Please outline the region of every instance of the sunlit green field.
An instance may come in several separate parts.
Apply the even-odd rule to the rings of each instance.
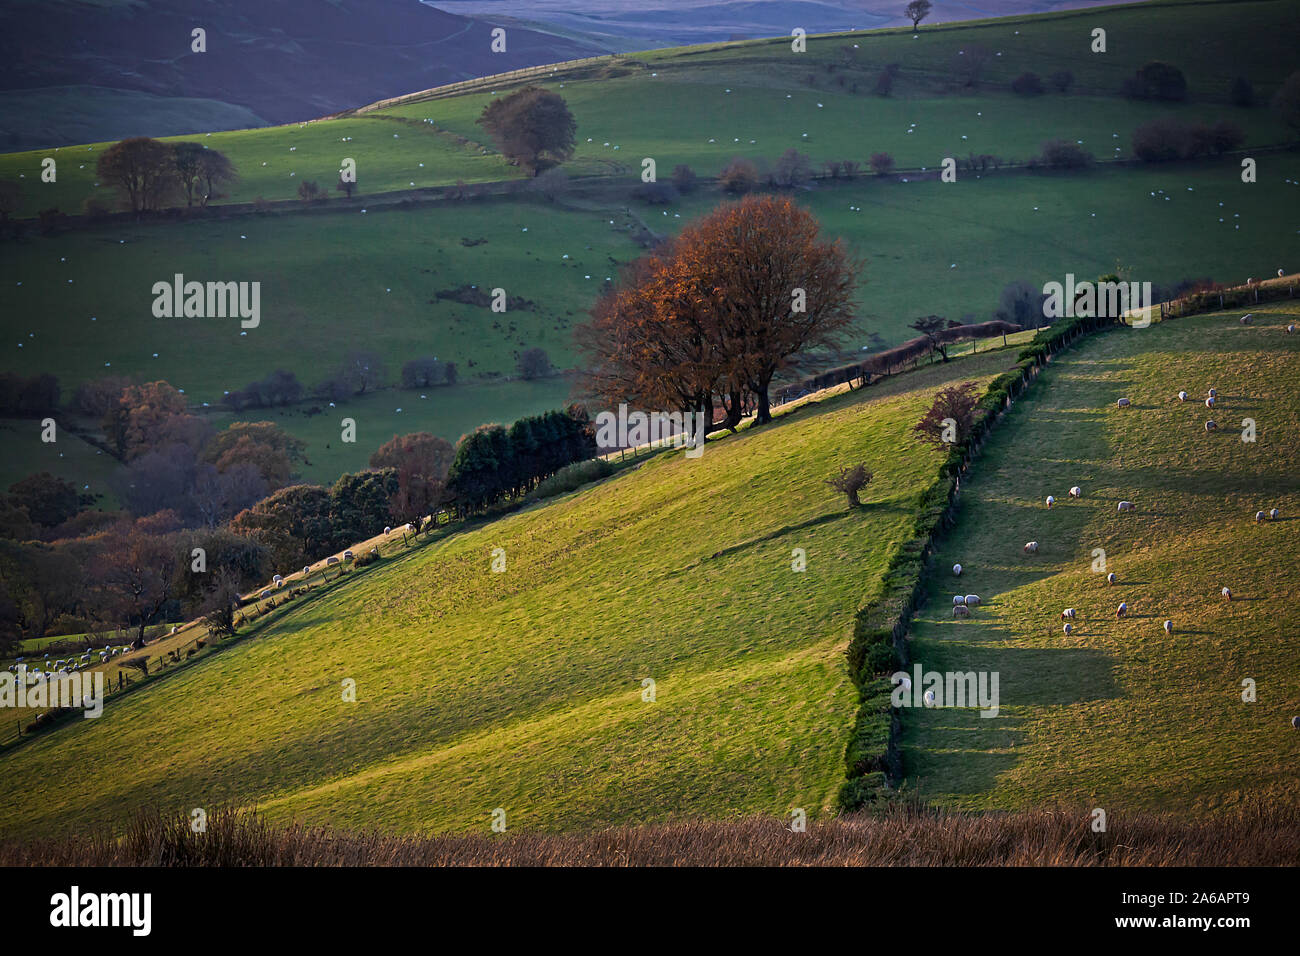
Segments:
[[[940,383],[958,377],[986,381],[1014,358],[1010,349],[929,369],[802,409],[774,425],[711,443],[699,459],[662,455],[601,484],[444,540],[357,574],[344,586],[296,602],[258,634],[109,706],[98,721],[81,721],[34,740],[4,756],[0,832],[28,834],[122,822],[135,805],[208,806],[228,800],[255,801],[276,817],[403,831],[488,830],[494,808],[504,808],[510,827],[559,829],[694,816],[828,811],[844,775],[843,754],[856,703],[842,660],[852,613],[875,588],[894,544],[909,533],[918,490],[940,456],[916,445],[908,433]],[[861,509],[851,513],[822,480],[861,458],[876,472]],[[504,548],[505,572],[490,572],[493,548]],[[342,681],[356,680],[357,703],[342,701]],[[793,549],[806,550],[807,571],[792,570]]]
[[[959,521],[935,556],[936,575],[912,636],[912,657],[930,671],[999,671],[1002,714],[991,720],[972,710],[912,709],[904,713],[904,762],[910,785],[932,800],[962,808],[1025,807],[1056,803],[1207,811],[1254,797],[1293,798],[1300,738],[1289,722],[1300,710],[1295,677],[1300,590],[1295,578],[1300,490],[1299,461],[1300,340],[1284,331],[1300,312],[1279,306],[1257,309],[1252,327],[1237,324],[1241,312],[1176,320],[1147,329],[1110,332],[1058,357],[990,440],[964,487]],[[968,622],[950,618],[950,594],[978,593],[984,602]],[[1059,614],[1067,606],[1077,609],[1074,634],[1064,635]],[[1281,520],[1255,524],[1255,511],[1279,508]],[[1201,404],[1211,386],[1221,400],[1211,413]],[[957,561],[965,567],[959,586],[944,570]],[[1246,418],[1257,426],[1254,443],[1241,440]],[[1098,548],[1119,582],[1107,586]],[[1257,701],[1242,702],[1245,681],[1254,683]],[[1020,551],[1028,539],[1041,542],[1036,557]],[[1135,501],[1136,512],[1117,513],[1118,500]],[[1121,600],[1132,609],[1124,621],[1114,615]],[[1076,502],[1065,494],[1076,483],[1084,493]],[[1211,435],[1203,427],[1210,416],[1221,426]],[[1131,397],[1132,408],[1116,408],[1118,397]]]

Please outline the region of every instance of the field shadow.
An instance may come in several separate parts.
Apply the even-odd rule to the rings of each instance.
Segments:
[[[906,511],[902,507],[881,503],[867,503],[854,510],[843,510],[822,514],[793,525],[786,525],[760,536],[746,540],[719,550],[691,566],[693,568],[703,561],[719,559],[790,534],[849,518],[880,511]]]

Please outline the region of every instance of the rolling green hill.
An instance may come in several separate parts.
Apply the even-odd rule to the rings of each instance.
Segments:
[[[956,808],[1008,808],[1055,804],[1204,811],[1240,804],[1248,798],[1293,799],[1300,739],[1289,723],[1300,710],[1295,677],[1300,590],[1295,578],[1300,503],[1300,427],[1294,411],[1300,398],[1300,340],[1284,331],[1300,314],[1281,305],[1257,308],[1252,326],[1238,325],[1239,312],[1179,319],[1142,330],[1120,330],[1089,341],[1055,360],[1030,395],[1012,408],[965,483],[959,520],[934,559],[940,569],[959,561],[965,569],[957,589],[949,575],[937,574],[912,635],[912,654],[928,671],[998,671],[1001,676],[1001,716],[987,720],[968,710],[916,709],[904,713],[903,757],[910,784],[929,799]],[[969,621],[951,620],[949,595],[955,590],[979,594],[984,602]],[[1070,606],[1079,614],[1073,635],[1063,635],[1059,613]],[[1254,512],[1279,508],[1281,520],[1255,524]],[[1254,680],[1258,702],[1243,703],[1243,680]],[[1101,548],[1115,585],[1092,566]],[[1241,440],[1246,417],[1258,425],[1254,443]],[[1212,386],[1221,398],[1212,413],[1201,403]],[[1041,541],[1037,556],[1020,552],[1027,540]],[[1136,512],[1117,513],[1118,500],[1133,500]],[[1121,600],[1132,608],[1125,621],[1114,616]],[[1084,496],[1070,502],[1065,491],[1077,483]],[[1210,416],[1221,425],[1212,435],[1202,427]],[[1116,408],[1118,397],[1131,397],[1132,408]],[[1230,604],[1219,596],[1224,585],[1233,590]],[[1043,502],[1050,493],[1059,503],[1049,511]]]
[[[109,706],[100,720],[75,722],[4,755],[4,792],[0,804],[0,832],[33,834],[123,822],[128,808],[144,803],[187,808],[254,799],[274,815],[399,831],[486,829],[494,808],[505,807],[510,826],[566,830],[607,823],[746,814],[829,811],[844,775],[844,751],[856,704],[842,659],[854,610],[878,585],[893,544],[909,533],[920,488],[941,456],[917,445],[908,433],[940,383],[958,378],[985,382],[1014,361],[1015,346],[927,369],[797,410],[773,425],[710,443],[701,458],[664,454],[592,487],[431,544],[351,576],[347,584],[297,601],[252,636]],[[861,509],[851,513],[822,480],[861,459],[876,472]],[[357,703],[342,702],[341,681],[357,681]],[[505,572],[489,571],[494,548],[504,548]],[[807,571],[791,569],[795,548],[806,551]],[[655,681],[654,703],[641,700],[646,678]]]

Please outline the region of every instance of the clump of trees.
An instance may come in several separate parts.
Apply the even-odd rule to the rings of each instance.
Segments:
[[[735,195],[747,193],[755,189],[758,185],[759,175],[756,165],[750,160],[738,157],[734,159],[724,168],[719,177],[719,184],[723,191]]]
[[[623,402],[645,409],[701,413],[712,423],[715,402],[721,401],[727,412],[724,427],[733,427],[751,403],[759,425],[771,419],[769,391],[773,376],[799,354],[812,349],[836,347],[839,335],[851,321],[855,269],[841,243],[822,241],[816,219],[785,197],[749,197],[723,206],[685,228],[678,237],[625,269],[619,284],[600,297],[580,335],[587,356],[582,388],[613,406]]]
[[[571,158],[575,147],[576,123],[562,96],[531,85],[505,97],[493,100],[484,110],[476,122],[484,128],[503,155],[513,164],[523,167],[535,176],[549,163],[559,163]]]
[[[1135,129],[1132,135],[1132,150],[1135,156],[1145,162],[1164,162],[1183,159],[1193,159],[1209,155],[1217,155],[1240,148],[1246,138],[1244,132],[1233,123],[1226,121],[1209,124],[1200,122],[1186,123],[1171,117],[1161,117],[1142,124]]]
[[[571,464],[594,457],[597,451],[594,429],[585,410],[578,405],[518,420],[508,428],[498,424],[484,425],[461,438],[448,474],[447,485],[451,503],[462,513],[474,513],[507,498],[525,495],[541,481]]]
[[[409,360],[403,364],[400,373],[401,387],[410,389],[446,385],[455,385],[459,377],[455,362],[443,362],[430,355]]]
[[[520,354],[516,364],[517,371],[524,380],[533,380],[551,375],[553,370],[549,357],[545,350],[539,347],[531,347]]]
[[[891,154],[884,152],[877,152],[872,154],[869,160],[870,167],[875,174],[879,176],[883,176],[892,173],[895,167],[895,161]]]
[[[252,382],[243,388],[231,391],[225,397],[226,404],[237,411],[247,408],[260,408],[281,407],[296,403],[301,400],[306,390],[295,373],[282,369],[276,369],[264,378]]]
[[[424,516],[436,513],[447,496],[447,477],[455,455],[455,448],[446,440],[423,431],[402,436],[395,436],[376,451],[368,461],[372,469],[393,469],[397,478],[397,489],[390,501],[390,514],[397,522],[413,524],[418,533]]]
[[[1135,99],[1173,101],[1184,101],[1187,95],[1187,81],[1181,70],[1174,65],[1161,61],[1151,61],[1138,68],[1133,77],[1125,79],[1120,90],[1125,96]]]
[[[218,198],[220,187],[237,179],[237,171],[226,155],[195,142],[169,144],[147,137],[131,137],[114,144],[98,156],[96,169],[99,179],[116,187],[131,211],[137,215],[160,210],[175,196],[184,195],[187,207],[206,207],[213,198]]]
[[[1042,143],[1040,155],[1030,162],[1031,166],[1041,165],[1053,169],[1081,169],[1093,165],[1094,156],[1082,146],[1077,143],[1066,140],[1057,139]]]

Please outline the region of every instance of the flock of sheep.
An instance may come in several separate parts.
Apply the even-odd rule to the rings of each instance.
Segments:
[[[354,554],[352,550],[348,549],[339,554],[327,557],[320,566],[326,568],[354,561]],[[272,597],[275,590],[282,588],[286,582],[284,576],[278,573],[273,576],[270,587],[264,589],[258,594],[258,599],[262,600]],[[383,530],[384,537],[391,536],[394,532],[414,533],[414,523],[408,523],[395,529],[388,525]],[[313,565],[306,565],[301,570],[301,574],[305,578],[313,572]]]
[[[70,675],[75,671],[81,671],[93,666],[94,649],[85,651],[79,658],[71,658],[50,660],[50,655],[46,653],[42,662],[45,671],[29,668],[25,670],[27,684],[36,684],[46,680]],[[119,646],[106,646],[99,651],[98,656],[101,663],[107,663],[111,658],[129,652],[129,644]],[[7,669],[17,675],[26,666],[24,657],[19,657]]]
[[[953,618],[968,618],[972,607],[979,605],[981,599],[975,594],[953,595]],[[1076,608],[1068,607],[1061,611],[1060,618],[1063,622],[1063,633],[1068,636],[1072,634],[1079,613]],[[1280,519],[1279,508],[1272,508],[1267,512],[1260,510],[1255,513],[1255,522]],[[1204,404],[1208,408],[1214,408],[1219,398],[1217,389],[1210,387]],[[1121,601],[1116,608],[1115,615],[1117,619],[1124,619],[1131,608],[1127,602]],[[1023,553],[1031,555],[1039,552],[1039,541],[1031,540],[1023,545]],[[1116,505],[1119,513],[1136,511],[1135,502],[1123,500]],[[1069,498],[1082,498],[1082,488],[1076,485],[1069,489]],[[1233,599],[1231,587],[1223,586],[1220,592],[1222,599],[1228,601]],[[1173,620],[1164,620],[1161,625],[1166,634],[1172,634],[1174,630]],[[1116,573],[1111,572],[1106,575],[1107,585],[1116,585],[1119,580]],[[1119,398],[1117,404],[1119,408],[1131,407],[1132,403],[1129,398]],[[957,563],[952,566],[953,575],[959,577],[963,572],[963,564]],[[1214,431],[1218,426],[1212,419],[1205,423],[1206,432]],[[1050,509],[1057,503],[1055,496],[1047,495],[1046,506]],[[1177,400],[1184,403],[1188,400],[1188,392],[1179,390]],[[1253,315],[1246,315],[1241,320],[1242,324],[1250,324]],[[1292,720],[1293,726],[1300,730],[1300,716]],[[1294,330],[1292,325],[1287,331]]]

